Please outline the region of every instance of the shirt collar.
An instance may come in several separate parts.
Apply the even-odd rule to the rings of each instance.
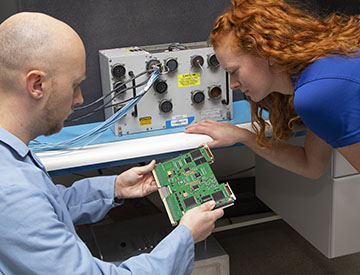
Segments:
[[[28,154],[29,150],[28,146],[22,141],[18,138],[6,130],[4,128],[0,127],[0,141],[6,144],[14,150],[19,156],[24,157]]]

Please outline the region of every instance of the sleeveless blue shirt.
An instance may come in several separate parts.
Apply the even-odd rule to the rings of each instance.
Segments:
[[[296,83],[294,90],[294,103],[296,112],[301,118],[306,126],[319,137],[323,139],[334,148],[342,147],[360,142],[360,56],[351,56],[333,55],[335,56],[321,58],[308,66],[303,72]]]

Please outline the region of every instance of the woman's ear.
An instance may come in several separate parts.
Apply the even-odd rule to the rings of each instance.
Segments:
[[[41,99],[44,95],[43,87],[43,83],[45,78],[45,74],[43,71],[37,70],[32,70],[27,73],[26,78],[26,87],[28,92],[30,96],[36,100]]]

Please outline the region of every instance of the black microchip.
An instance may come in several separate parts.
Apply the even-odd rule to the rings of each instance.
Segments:
[[[194,197],[190,197],[183,200],[183,201],[185,205],[186,208],[190,208],[196,205],[196,201]]]
[[[191,169],[187,167],[184,169],[185,173],[188,173],[190,170]]]
[[[206,195],[202,197],[201,198],[202,202],[205,202],[211,200],[211,196],[210,195]]]
[[[206,161],[207,160],[203,157],[199,159],[201,163],[205,163]]]
[[[191,162],[191,158],[190,157],[186,157],[188,158],[185,158],[186,163],[190,163]]]
[[[197,184],[193,184],[191,185],[194,190],[198,190],[199,189],[199,185]]]
[[[202,156],[201,151],[199,150],[195,150],[191,152],[190,151],[190,155],[191,155],[193,159],[196,159]]]
[[[198,172],[196,172],[195,175],[196,178],[200,177],[202,175]]]
[[[200,159],[196,159],[198,160],[195,160],[195,164],[198,165],[200,165],[202,163]]]
[[[223,200],[225,197],[224,193],[222,192],[224,191],[219,190],[221,191],[218,191],[213,194],[212,195],[212,196],[216,203],[217,202]]]

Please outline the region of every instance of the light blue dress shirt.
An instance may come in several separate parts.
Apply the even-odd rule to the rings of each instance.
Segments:
[[[118,266],[100,260],[92,256],[87,247],[75,232],[74,224],[92,223],[100,220],[113,207],[118,206],[113,202],[115,176],[90,178],[75,182],[71,187],[67,188],[61,185],[54,185],[41,162],[22,141],[4,129],[0,127],[0,274],[14,274],[18,275],[41,274],[51,275],[100,274],[190,274],[193,268],[194,254],[194,245],[191,231],[186,227],[182,225],[173,230],[166,238],[161,241],[151,253],[132,257]]]

